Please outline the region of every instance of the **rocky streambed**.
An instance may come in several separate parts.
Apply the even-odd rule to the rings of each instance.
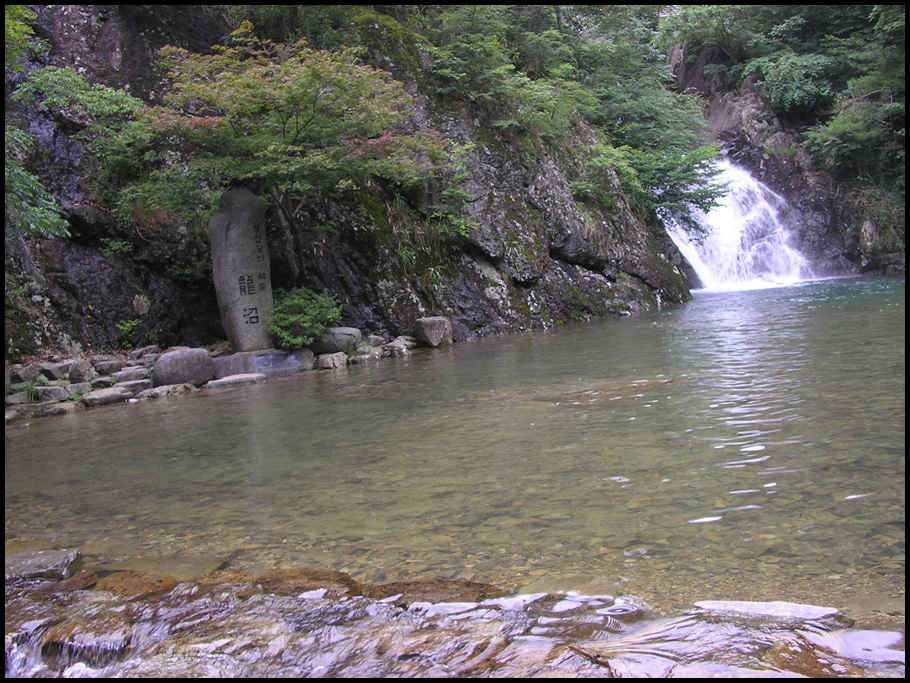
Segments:
[[[703,602],[679,617],[659,618],[635,598],[573,593],[508,595],[496,586],[466,581],[420,581],[364,586],[343,572],[306,568],[273,570],[257,577],[240,568],[210,570],[182,579],[160,572],[110,569],[81,560],[77,550],[17,551],[6,556],[6,677],[463,677],[583,676],[587,677],[905,677],[902,633],[854,628],[836,609],[784,603]]]

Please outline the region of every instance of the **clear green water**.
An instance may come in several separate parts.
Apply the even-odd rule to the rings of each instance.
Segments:
[[[686,608],[696,600],[791,600],[861,610],[894,610],[904,596],[905,315],[903,278],[829,280],[787,288],[697,295],[688,305],[639,316],[471,342],[406,358],[189,396],[111,407],[45,420],[6,430],[6,538],[48,540],[106,560],[141,554],[216,553],[253,570],[305,565],[344,570],[366,583],[437,577],[487,581],[524,590],[597,590],[639,595],[663,612]]]

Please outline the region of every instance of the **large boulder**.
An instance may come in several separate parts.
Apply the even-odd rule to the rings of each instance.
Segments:
[[[339,352],[347,353],[356,348],[362,342],[362,334],[359,329],[351,327],[332,327],[327,329],[323,335],[316,341],[312,343],[309,347],[316,355],[323,354],[333,354]]]
[[[325,354],[319,355],[316,359],[316,366],[317,370],[328,369],[334,369],[346,367],[348,360],[347,354],[343,352],[339,352],[331,354]]]
[[[440,316],[434,317],[425,317],[417,320],[415,326],[415,337],[420,341],[434,348],[443,345],[452,345],[452,325],[448,318]]]
[[[91,364],[86,359],[78,358],[73,361],[69,371],[68,378],[71,383],[80,383],[89,381],[94,376],[94,370]]]
[[[171,350],[157,357],[152,374],[154,387],[173,384],[190,384],[199,387],[215,378],[215,369],[213,361],[208,351],[201,348],[180,348]]]

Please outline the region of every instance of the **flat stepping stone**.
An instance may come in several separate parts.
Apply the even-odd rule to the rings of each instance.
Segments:
[[[124,401],[133,397],[133,392],[126,389],[115,387],[100,389],[95,390],[83,395],[81,400],[84,405],[91,407]]]
[[[231,386],[264,382],[267,378],[264,373],[243,373],[245,374],[230,375],[226,377],[209,381],[203,387],[209,389]]]

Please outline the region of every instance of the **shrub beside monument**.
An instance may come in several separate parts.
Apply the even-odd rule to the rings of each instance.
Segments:
[[[267,330],[274,339],[276,348],[295,349],[310,345],[316,340],[330,327],[339,321],[341,312],[334,298],[327,294],[318,294],[304,287],[285,292],[279,289],[276,293],[272,321]]]

